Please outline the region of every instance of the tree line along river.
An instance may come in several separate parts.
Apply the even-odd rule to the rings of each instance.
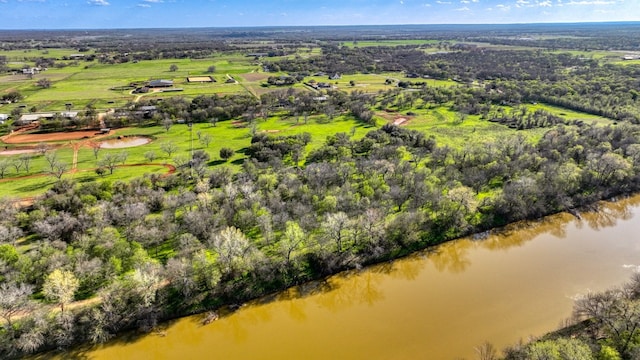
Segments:
[[[363,270],[343,273],[324,280],[307,284],[246,304],[237,311],[222,316],[219,320],[203,325],[203,314],[171,321],[153,333],[142,336],[124,335],[107,344],[74,353],[92,359],[350,359],[475,359],[474,347],[488,341],[500,348],[558,328],[571,314],[573,298],[589,291],[598,291],[624,283],[640,263],[640,195],[613,202],[602,202],[598,211],[581,213],[581,219],[565,213],[549,216],[539,221],[514,224],[483,238],[466,238],[450,242],[396,261],[372,266]]]

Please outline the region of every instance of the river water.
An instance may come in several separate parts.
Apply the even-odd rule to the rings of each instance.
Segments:
[[[350,272],[286,291],[278,295],[245,305],[239,310],[207,325],[202,325],[202,316],[187,317],[170,323],[156,333],[131,341],[120,339],[83,353],[90,359],[418,359],[476,359],[475,347],[487,341],[499,348],[554,330],[570,316],[574,297],[589,291],[598,291],[625,283],[640,262],[640,196],[613,202],[604,202],[598,212],[583,213],[580,220],[568,214],[558,214],[537,222],[516,224],[481,240],[461,239],[409,257],[356,272]]]

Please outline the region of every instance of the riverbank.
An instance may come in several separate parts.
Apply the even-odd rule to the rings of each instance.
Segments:
[[[475,358],[475,347],[488,341],[501,348],[532,336],[540,336],[557,328],[571,313],[574,298],[589,291],[603,290],[626,281],[633,270],[623,265],[635,264],[640,257],[638,240],[634,235],[640,226],[640,196],[613,202],[601,202],[599,212],[581,212],[581,219],[565,213],[526,223],[512,224],[481,239],[467,238],[455,240],[392,262],[382,263],[356,271],[350,271],[249,302],[236,311],[221,315],[219,319],[205,326],[201,315],[171,321],[145,336],[127,336],[80,354],[91,359],[132,358],[147,356],[159,359],[196,358],[210,353],[213,345],[217,354],[229,359],[242,359],[260,354],[266,358],[286,358],[303,352],[309,359],[386,358],[415,358],[427,355],[437,359]]]

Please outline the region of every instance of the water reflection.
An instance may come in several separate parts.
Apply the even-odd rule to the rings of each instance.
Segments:
[[[584,221],[591,229],[596,230],[615,226],[619,220],[629,220],[633,215],[631,208],[640,204],[640,197],[638,196],[633,197],[618,201],[613,201],[601,202],[597,204],[595,211],[591,211],[583,214],[582,218]]]
[[[468,239],[463,239],[443,244],[437,248],[429,258],[439,272],[447,271],[455,274],[464,272],[471,263],[471,262],[468,258],[468,250],[475,247],[475,243]]]

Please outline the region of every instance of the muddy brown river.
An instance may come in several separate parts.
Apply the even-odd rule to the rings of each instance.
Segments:
[[[574,297],[589,291],[598,291],[624,283],[640,263],[640,196],[603,204],[599,211],[581,214],[582,220],[567,214],[554,215],[537,222],[516,224],[483,239],[460,239],[400,260],[334,276],[323,282],[308,284],[244,306],[236,312],[204,326],[201,316],[188,317],[166,324],[164,329],[133,341],[117,340],[84,353],[90,359],[453,359],[476,359],[474,348],[487,340],[499,348],[555,329],[570,316]]]

